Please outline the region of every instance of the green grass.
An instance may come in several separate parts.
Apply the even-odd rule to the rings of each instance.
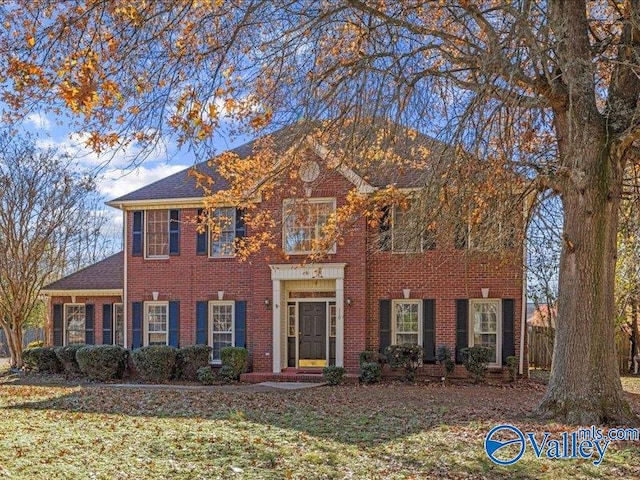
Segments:
[[[174,479],[259,478],[333,479],[424,478],[634,478],[640,477],[640,443],[612,444],[599,468],[584,460],[539,460],[528,451],[518,463],[510,467],[498,467],[486,458],[483,447],[484,436],[495,424],[507,422],[540,434],[550,427],[555,433],[573,429],[562,425],[544,426],[528,415],[545,390],[543,385],[522,382],[519,386],[417,386],[397,385],[324,387],[292,392],[254,392],[213,389],[193,391],[36,386],[4,384],[0,388],[0,478],[25,479],[125,479],[170,478]],[[623,379],[635,412],[640,411],[640,379]]]

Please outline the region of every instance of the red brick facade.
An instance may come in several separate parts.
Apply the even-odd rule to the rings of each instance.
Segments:
[[[481,299],[481,289],[488,288],[490,299],[513,299],[515,303],[513,325],[515,354],[520,356],[523,274],[521,249],[515,248],[507,257],[499,260],[467,255],[465,251],[445,244],[419,254],[400,254],[378,251],[375,244],[376,232],[361,219],[353,227],[335,253],[328,255],[321,263],[344,264],[343,293],[338,301],[343,306],[343,364],[350,373],[357,373],[359,353],[365,350],[378,350],[380,341],[380,300],[403,299],[403,289],[410,289],[410,299],[435,299],[435,345],[447,344],[454,351],[456,344],[456,299]],[[133,211],[167,206],[168,202],[157,204],[150,200],[147,205],[127,206],[125,291],[126,303],[127,346],[131,347],[133,335],[132,303],[152,301],[153,291],[158,293],[157,300],[179,302],[179,346],[197,343],[197,302],[217,300],[219,291],[224,291],[224,300],[246,301],[246,346],[250,353],[253,372],[272,372],[274,368],[274,341],[273,334],[274,308],[280,308],[282,324],[286,329],[285,311],[286,297],[273,298],[274,286],[270,265],[296,265],[305,260],[304,256],[285,256],[282,252],[281,220],[283,201],[293,185],[281,186],[278,194],[260,204],[259,208],[271,211],[278,225],[275,249],[264,249],[242,262],[235,258],[213,258],[197,254],[195,217],[197,210],[193,205],[184,209],[178,200],[165,208],[180,209],[179,255],[172,255],[165,259],[146,259],[132,254]],[[336,198],[338,207],[344,203],[346,193],[355,186],[341,174],[333,170],[325,173],[312,185],[311,198]],[[96,306],[94,330],[96,343],[102,343],[102,304],[117,302],[119,298],[78,298],[77,302],[94,302]],[[287,340],[283,333],[280,349],[282,370],[287,367]],[[311,293],[318,279],[309,279],[303,291]],[[66,303],[70,298],[53,297],[50,303]],[[427,366],[427,373],[439,374],[439,366]],[[292,180],[298,192],[303,191],[298,180]]]

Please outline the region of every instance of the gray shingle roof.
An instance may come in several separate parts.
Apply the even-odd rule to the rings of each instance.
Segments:
[[[391,151],[396,155],[406,158],[414,156],[421,145],[433,150],[430,156],[435,159],[448,156],[445,144],[423,134],[410,133],[408,128],[386,122],[375,121],[370,125],[353,131],[343,130],[336,135],[332,145],[326,145],[330,151],[349,149],[348,145],[366,142],[375,137],[380,128],[386,128],[392,139]],[[223,190],[229,187],[228,181],[209,165],[207,160],[108,202],[115,206],[120,202],[152,200],[198,198],[203,196],[203,190],[197,187],[195,179],[188,173],[194,169],[213,178],[215,190]],[[365,162],[354,162],[361,167],[354,169],[367,183],[375,187],[383,187],[390,184],[395,184],[400,187],[413,187],[418,186],[425,173],[424,169],[409,166],[400,166],[392,161],[369,165]],[[310,130],[308,124],[297,123],[282,128],[269,134],[272,138],[276,151],[283,152],[303,138]],[[240,159],[245,159],[253,153],[257,140],[253,140],[229,151],[238,155]]]
[[[121,251],[96,263],[60,279],[44,287],[43,291],[54,290],[112,290],[123,289],[124,281],[124,263],[123,252]]]

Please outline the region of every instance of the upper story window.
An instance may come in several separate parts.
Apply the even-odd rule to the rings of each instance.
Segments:
[[[150,259],[167,258],[171,255],[178,255],[180,248],[180,235],[179,210],[154,209],[143,211],[133,211],[133,224],[131,240],[132,248],[132,256],[142,256],[144,248],[144,257]]]
[[[169,254],[169,210],[151,210],[146,212],[145,238],[146,250],[146,255],[148,258],[159,257],[167,257]]]
[[[395,253],[417,253],[427,250],[435,249],[436,245],[435,229],[432,226],[424,225],[425,219],[415,211],[397,206],[390,206],[385,209],[380,226],[380,244],[381,250],[388,251]]]
[[[283,241],[285,253],[290,254],[307,254],[317,252],[326,248],[326,234],[324,228],[330,217],[336,210],[336,199],[313,198],[311,199],[288,199],[284,201]],[[334,242],[328,249],[326,253],[335,253],[336,249]]]
[[[232,207],[221,207],[213,210],[212,215],[212,222],[213,230],[210,235],[210,257],[227,257],[235,255],[236,221],[236,208]]]
[[[236,239],[246,237],[245,210],[234,207],[228,207],[224,206],[209,210],[208,213],[201,209],[198,210],[198,220],[206,225],[197,232],[196,245],[196,253],[199,255],[207,255],[213,258],[235,257],[237,244]]]

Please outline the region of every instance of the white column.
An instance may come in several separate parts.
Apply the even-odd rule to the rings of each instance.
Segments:
[[[344,366],[344,278],[337,278],[336,281],[336,366],[340,367]]]
[[[272,337],[273,348],[272,352],[273,370],[274,373],[281,373],[281,312],[280,308],[281,298],[281,280],[272,280],[273,289],[271,305],[272,303],[272,331]]]

